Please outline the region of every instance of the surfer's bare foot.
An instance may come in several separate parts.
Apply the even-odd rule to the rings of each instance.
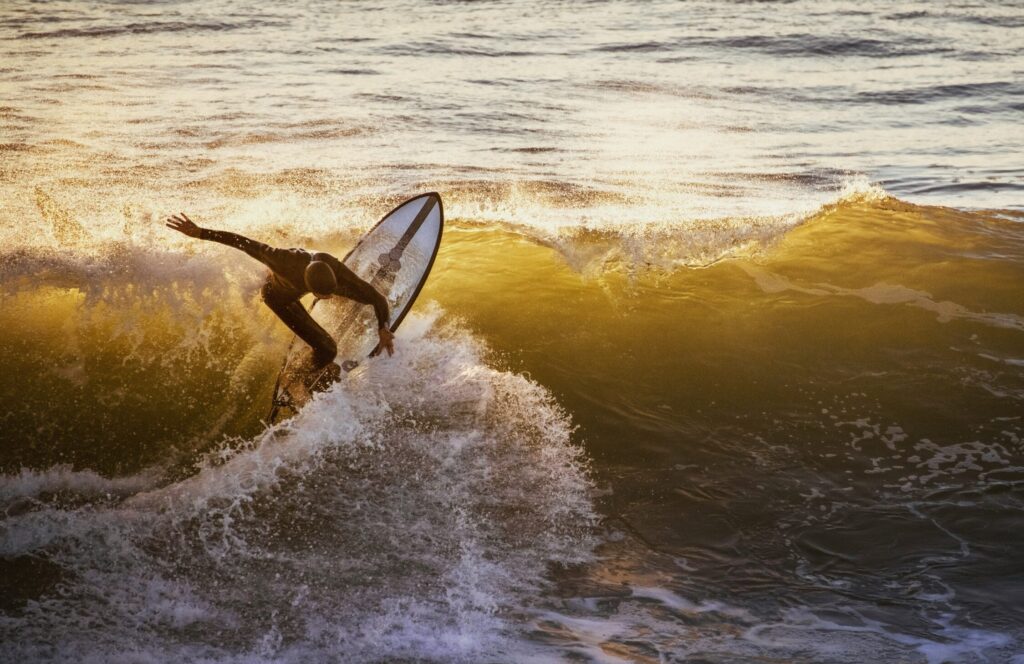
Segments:
[[[381,328],[378,330],[379,338],[379,342],[377,346],[371,354],[371,356],[379,355],[383,350],[387,350],[388,356],[393,356],[394,352],[394,333],[390,330],[386,328]]]

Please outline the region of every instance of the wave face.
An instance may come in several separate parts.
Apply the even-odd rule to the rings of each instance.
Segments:
[[[12,0],[0,14],[0,434],[0,661],[367,662],[404,661],[1015,662],[1023,649],[1024,343],[1021,88],[1020,11],[1014,4],[766,3],[519,3],[242,6],[226,0],[159,7],[147,3],[29,4]],[[411,194],[439,190],[449,223],[432,276],[397,337],[398,355],[368,362],[292,420],[269,430],[263,420],[290,336],[257,297],[264,270],[236,251],[171,234],[159,220],[175,212],[274,244],[344,253],[382,214]]]
[[[1002,655],[1021,642],[1012,559],[999,552],[1019,547],[1022,458],[1024,228],[1014,212],[982,213],[907,204],[876,190],[854,191],[800,221],[765,221],[752,236],[744,219],[598,232],[584,228],[539,232],[533,224],[468,220],[452,222],[419,311],[399,332],[397,357],[371,362],[283,426],[264,431],[265,410],[288,336],[257,300],[261,270],[218,246],[165,247],[140,235],[107,245],[89,240],[11,250],[4,255],[4,447],[2,560],[11,580],[4,606],[4,656],[46,661],[83,653],[100,661],[129,643],[139,657],[216,661],[421,658],[446,661],[647,652],[704,653],[714,661],[740,657],[822,658],[821,637],[853,662],[874,651],[915,662]],[[339,231],[333,239],[340,252],[355,234]]]

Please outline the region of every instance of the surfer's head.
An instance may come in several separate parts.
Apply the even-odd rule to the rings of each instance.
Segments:
[[[320,261],[313,261],[306,267],[304,276],[306,285],[313,294],[319,298],[327,298],[334,294],[337,287],[337,281],[336,276],[331,268],[326,262]]]

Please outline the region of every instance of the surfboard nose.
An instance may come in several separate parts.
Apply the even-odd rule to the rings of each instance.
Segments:
[[[440,194],[435,191],[424,193],[423,197],[427,199],[432,199],[432,203],[435,205],[440,206],[442,205],[442,200]]]

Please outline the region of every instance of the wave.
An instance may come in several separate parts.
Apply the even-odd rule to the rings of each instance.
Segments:
[[[330,140],[365,135],[373,132],[372,128],[334,125],[325,127],[325,123],[318,123],[317,126],[306,126],[295,128],[289,131],[271,132],[242,133],[218,138],[206,141],[203,146],[213,149],[217,148],[272,143],[285,143],[293,141],[312,140]]]
[[[821,56],[890,58],[945,53],[951,52],[953,49],[938,44],[927,38],[906,37],[896,42],[881,39],[833,36],[809,33],[795,33],[786,35],[753,35],[711,40],[696,40],[695,45],[707,47],[750,49],[775,55],[790,56],[821,57]]]
[[[793,33],[784,35],[749,35],[707,39],[701,38],[688,38],[684,40],[628,42],[601,45],[592,48],[595,52],[624,53],[674,52],[688,48],[699,48],[753,50],[777,56],[804,57],[858,57],[889,58],[949,53],[955,50],[926,38],[905,38],[897,42],[881,39],[850,37],[840,37],[810,33]]]
[[[459,45],[454,42],[446,43],[432,40],[423,42],[411,42],[403,44],[397,44],[381,47],[381,52],[389,55],[403,57],[421,57],[435,55],[455,57],[512,58],[534,56],[538,55],[538,51],[498,48],[489,48],[478,45]]]
[[[35,31],[26,31],[18,35],[18,39],[54,39],[88,37],[105,37],[125,35],[137,35],[182,32],[218,32],[287,25],[286,23],[261,20],[249,20],[236,22],[219,22],[155,21],[128,23],[120,25],[98,26],[75,28],[61,28],[53,30]]]
[[[818,344],[832,314],[860,331],[856,341],[880,348],[903,347],[905,325],[917,331],[916,342],[951,379],[1009,404],[1024,394],[1013,368],[1020,355],[1014,340],[1024,329],[1018,289],[1024,246],[1019,215],[1004,211],[970,212],[906,204],[877,187],[855,182],[843,195],[808,216],[760,219],[689,220],[635,226],[542,224],[529,210],[544,209],[535,196],[505,200],[491,209],[462,203],[475,216],[452,219],[435,273],[424,292],[424,302],[436,301],[454,316],[477,321],[502,338],[501,353],[550,346],[545,330],[554,316],[568,315],[570,320],[601,320],[601,332],[578,348],[590,361],[631,342],[628,311],[643,311],[642,324],[660,326],[720,353],[716,339],[701,324],[711,314],[680,305],[700,302],[723,317],[773,329],[777,316],[788,320],[804,343]],[[25,466],[37,471],[75,459],[76,466],[105,474],[132,474],[156,466],[180,480],[222,436],[252,436],[289,338],[286,330],[258,300],[265,268],[230,249],[173,236],[153,213],[126,208],[121,231],[96,236],[92,227],[71,224],[80,233],[31,234],[28,247],[10,241],[0,255],[0,326],[5,344],[0,356],[11,376],[36,375],[30,385],[8,379],[1,396],[9,403],[5,436],[36,446],[13,445],[5,463],[9,472]],[[313,247],[342,253],[355,242],[364,226],[336,226],[326,235],[315,204],[266,198],[235,207],[223,226],[281,245]],[[117,452],[123,437],[107,431],[133,431],[140,420],[156,429],[136,444],[129,464]],[[663,422],[661,414],[625,409],[622,417]],[[75,222],[75,215],[65,208],[51,214],[54,225]],[[620,380],[612,370],[594,369],[599,384]],[[53,403],[63,410],[59,427],[49,422]],[[800,367],[787,369],[791,381],[805,380]],[[726,367],[742,360],[728,347]],[[172,441],[158,434],[163,429],[181,434]],[[657,363],[636,368],[641,372],[659,372]],[[613,342],[601,336],[621,333],[626,336]],[[95,427],[96,416],[103,416],[107,429]],[[519,311],[516,321],[506,320],[507,311]],[[791,351],[780,339],[777,354]],[[505,338],[505,328],[525,334]],[[49,198],[41,211],[60,205]]]
[[[855,100],[888,105],[924,104],[943,99],[969,99],[974,100],[996,96],[1004,96],[1008,99],[1017,99],[1024,90],[1018,81],[991,81],[980,83],[947,84],[883,91],[861,92]]]
[[[436,313],[412,317],[399,336],[407,352],[353,373],[344,387],[319,396],[296,418],[247,440],[229,440],[208,454],[191,477],[156,488],[136,479],[106,480],[56,469],[36,476],[3,476],[0,485],[8,494],[32,492],[44,484],[88,492],[112,486],[137,492],[115,504],[72,510],[49,504],[5,519],[2,555],[7,559],[44,558],[54,565],[62,593],[25,603],[0,621],[0,651],[6,659],[56,660],[102,658],[131,642],[140,656],[183,661],[303,661],[329,659],[341,651],[353,659],[423,658],[447,661],[478,661],[499,656],[518,632],[504,617],[529,605],[549,564],[588,561],[594,520],[586,461],[570,439],[572,424],[547,391],[526,378],[488,367],[483,347],[456,327],[439,324]]]

